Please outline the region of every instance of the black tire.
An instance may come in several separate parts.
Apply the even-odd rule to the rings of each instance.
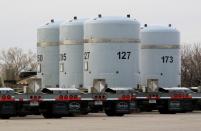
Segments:
[[[166,114],[168,113],[164,110],[159,110],[159,113],[162,114]]]
[[[66,116],[69,117],[75,117],[75,114],[71,113],[70,113]]]
[[[10,116],[6,115],[1,115],[3,116],[0,116],[1,119],[10,119]]]
[[[111,111],[107,110],[105,110],[105,114],[108,116],[115,116],[115,113]]]
[[[159,113],[162,114],[176,114],[176,112],[167,110],[161,109],[159,109]]]
[[[116,113],[115,111],[111,110],[105,110],[105,114],[108,116],[124,116],[124,113]]]
[[[81,112],[81,115],[88,115],[90,113],[88,112]]]
[[[50,113],[44,113],[42,114],[44,118],[49,119],[53,118],[53,115]]]
[[[109,112],[105,112],[106,115],[111,117],[112,116],[117,116],[121,117],[125,115],[123,113],[119,113]]]
[[[54,114],[53,118],[59,119],[63,117],[60,115],[55,115]]]
[[[22,117],[26,117],[28,115],[24,114],[20,114],[17,116]]]
[[[122,113],[116,113],[115,116],[124,116],[124,114]]]
[[[143,111],[148,112],[152,112],[152,109],[146,109]]]

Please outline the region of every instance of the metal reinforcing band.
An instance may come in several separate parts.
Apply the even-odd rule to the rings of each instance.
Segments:
[[[143,45],[142,44],[141,49],[180,49],[180,45],[176,44],[178,45]]]
[[[139,39],[135,39],[123,38],[86,38],[85,40],[84,38],[84,43],[138,43],[141,41]]]

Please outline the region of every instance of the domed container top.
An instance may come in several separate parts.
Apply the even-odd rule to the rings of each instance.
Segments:
[[[170,45],[174,44],[175,45],[180,44],[180,32],[176,29],[171,26],[172,25],[166,26],[161,26],[157,25],[153,26],[147,26],[147,25],[141,29],[141,43],[142,45],[146,44],[151,45]]]
[[[54,20],[50,20],[52,21],[44,25],[39,27],[37,30],[37,38],[38,46],[55,46],[53,45],[58,46],[59,44],[59,29],[61,22],[55,22]]]
[[[83,42],[84,32],[84,26],[83,28],[84,22],[88,19],[77,19],[77,17],[74,17],[74,19],[63,22],[60,26],[60,44],[74,44],[79,43],[77,44],[82,43],[83,45],[84,40]]]
[[[122,42],[126,41],[126,42],[130,41],[133,42],[139,41],[139,37],[140,23],[136,20],[133,18],[126,16],[128,17],[103,17],[99,15],[99,17],[86,21],[84,28],[84,38],[87,43],[100,42],[100,44],[102,40],[104,41],[108,41],[113,42],[111,41],[118,42]]]
[[[79,19],[76,17],[75,17],[71,20],[65,21],[65,22],[61,24],[60,29],[60,86],[63,88],[69,88],[74,87],[78,88],[83,86],[83,50],[84,38],[83,40],[84,34],[84,28],[83,26],[86,19]]]

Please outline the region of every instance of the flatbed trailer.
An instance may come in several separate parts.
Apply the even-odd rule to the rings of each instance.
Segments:
[[[132,92],[126,92],[128,91],[120,93],[115,94],[101,93],[69,93],[71,94],[65,93],[47,94],[42,93],[24,94],[12,94],[8,92],[9,93],[0,94],[0,117],[6,119],[10,117],[17,116],[35,115],[39,115],[41,114],[46,118],[58,118],[66,116],[71,116],[77,114],[87,114],[91,112],[96,112],[105,111],[105,113],[109,116],[123,116],[121,115],[132,113],[135,109],[135,102],[132,95]]]
[[[172,113],[186,112],[190,112],[194,110],[201,110],[201,93],[197,93],[181,91],[167,92],[155,92],[145,93],[132,90],[127,90],[125,91],[116,92],[92,93],[79,93],[59,92],[51,94],[45,93],[21,94],[16,94],[9,91],[0,93],[0,118],[5,119],[18,116],[21,117],[28,115],[42,115],[46,118],[59,118],[67,116],[82,115],[86,115],[89,113],[100,112],[104,112],[108,116],[121,116],[135,112],[158,110],[161,114]]]

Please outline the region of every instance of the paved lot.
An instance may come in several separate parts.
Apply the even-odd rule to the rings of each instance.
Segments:
[[[30,116],[23,118],[12,118],[9,120],[0,120],[0,131],[5,131],[3,130],[10,131],[201,131],[201,112],[193,112],[195,113],[181,114],[161,115],[157,113],[143,113],[137,114],[127,115],[123,117],[107,117],[103,114],[90,114],[86,116],[72,117],[67,117],[60,119],[44,119],[40,116]]]

